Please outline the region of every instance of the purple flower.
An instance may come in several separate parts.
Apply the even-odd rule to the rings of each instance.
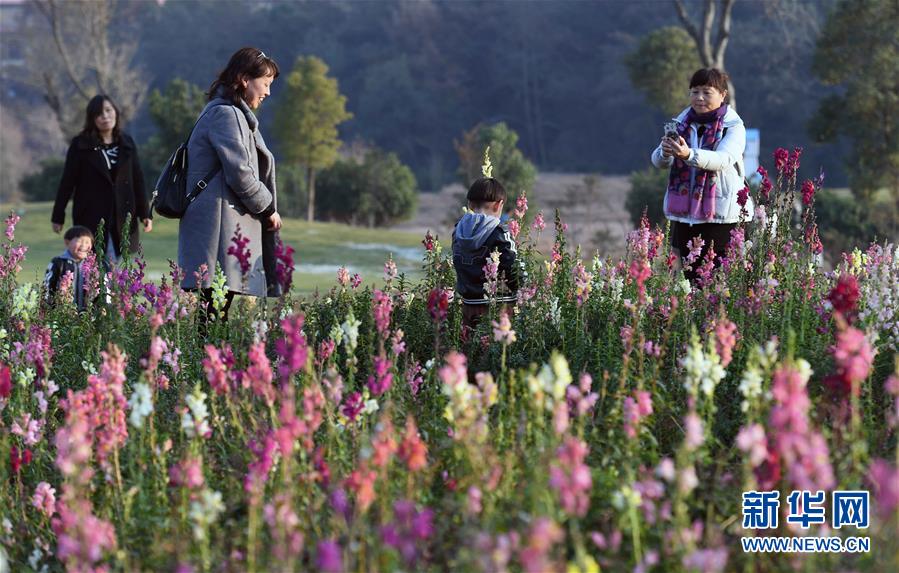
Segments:
[[[303,331],[304,321],[304,315],[300,313],[286,318],[281,321],[281,328],[284,333],[284,337],[276,341],[276,351],[281,359],[279,365],[279,375],[284,382],[294,374],[305,368],[308,355],[308,348],[305,335]]]
[[[251,269],[251,265],[250,261],[251,253],[247,246],[250,242],[250,238],[242,236],[240,225],[238,224],[234,234],[231,238],[232,245],[227,249],[227,254],[233,256],[237,259],[240,266],[242,275],[247,275]]]
[[[323,573],[344,573],[340,544],[333,540],[329,539],[318,543],[316,550],[316,567]]]
[[[291,246],[285,244],[278,237],[275,247],[274,253],[276,261],[276,269],[275,267],[276,278],[283,292],[289,291],[292,284],[292,276],[295,269],[294,250]]]

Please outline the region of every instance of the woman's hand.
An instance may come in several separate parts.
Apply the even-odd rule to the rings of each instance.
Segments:
[[[678,136],[677,139],[664,138],[661,145],[662,149],[664,155],[669,157],[673,156],[683,160],[688,159],[691,151],[683,137]]]
[[[268,220],[269,222],[269,226],[268,230],[276,231],[281,229],[282,225],[282,221],[280,215],[276,212],[270,216]]]
[[[52,223],[52,226],[53,232],[58,234],[62,231],[63,225],[61,224],[56,223]]]
[[[144,227],[144,233],[148,233],[152,231],[152,219],[147,218],[149,219],[144,219],[142,220]]]

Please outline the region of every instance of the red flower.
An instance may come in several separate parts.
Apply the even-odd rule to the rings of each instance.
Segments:
[[[759,166],[757,172],[762,178],[760,185],[759,190],[764,200],[767,201],[773,186],[770,180],[767,170],[763,167]]]
[[[737,201],[740,206],[743,207],[746,205],[749,195],[749,191],[750,191],[748,186],[744,186],[744,188],[739,191],[737,197]]]
[[[26,448],[21,453],[16,446],[12,446],[10,453],[11,466],[14,474],[17,474],[23,466],[28,465],[32,460],[32,453],[30,449]]]
[[[755,468],[754,473],[760,490],[769,491],[775,489],[781,477],[781,470],[780,457],[774,444],[769,444],[767,459]]]
[[[774,156],[775,164],[776,168],[779,173],[784,173],[788,166],[789,160],[789,152],[784,148],[777,148],[774,152]]]
[[[4,364],[0,368],[0,399],[7,399],[11,394],[12,385],[11,382],[11,373],[9,367]]]
[[[430,231],[428,230],[422,243],[425,248],[427,252],[433,251],[435,246],[435,237],[431,235]]]
[[[855,276],[847,273],[841,274],[833,288],[828,295],[827,299],[832,304],[834,311],[851,323],[854,318],[857,311],[857,304],[860,297],[859,285]]]
[[[433,320],[438,323],[442,323],[447,318],[449,302],[448,296],[445,289],[437,287],[431,290],[428,299],[428,310]]]
[[[802,185],[801,189],[802,195],[802,203],[807,206],[811,205],[814,196],[815,190],[815,184],[810,180],[805,180]]]

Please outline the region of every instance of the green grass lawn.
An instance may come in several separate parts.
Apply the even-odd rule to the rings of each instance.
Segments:
[[[285,219],[281,234],[283,240],[294,248],[297,267],[294,276],[294,288],[307,294],[317,289],[326,290],[336,283],[336,270],[342,265],[363,276],[363,284],[380,284],[383,280],[383,264],[391,252],[399,270],[412,280],[420,276],[423,252],[422,237],[412,233],[354,227],[331,223],[310,223],[294,219]],[[29,247],[18,282],[41,280],[44,270],[52,257],[62,252],[64,248],[62,236],[52,233],[50,218],[52,203],[32,203],[10,204],[0,204],[0,213],[4,219],[11,210],[15,210],[22,218],[16,229],[16,240]],[[169,271],[168,259],[177,259],[178,221],[156,216],[152,233],[141,233],[141,239],[148,275],[155,280]],[[70,211],[66,220],[66,225],[72,224]]]

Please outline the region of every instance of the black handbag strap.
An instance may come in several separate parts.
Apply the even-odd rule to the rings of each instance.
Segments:
[[[188,205],[190,205],[203,190],[207,187],[209,182],[218,174],[222,167],[220,161],[215,167],[199,180],[191,191],[187,196]],[[204,110],[202,114],[198,118],[187,137],[185,145],[188,145],[193,132],[201,119],[210,111],[214,108],[225,105],[231,105],[226,103],[211,106]]]

